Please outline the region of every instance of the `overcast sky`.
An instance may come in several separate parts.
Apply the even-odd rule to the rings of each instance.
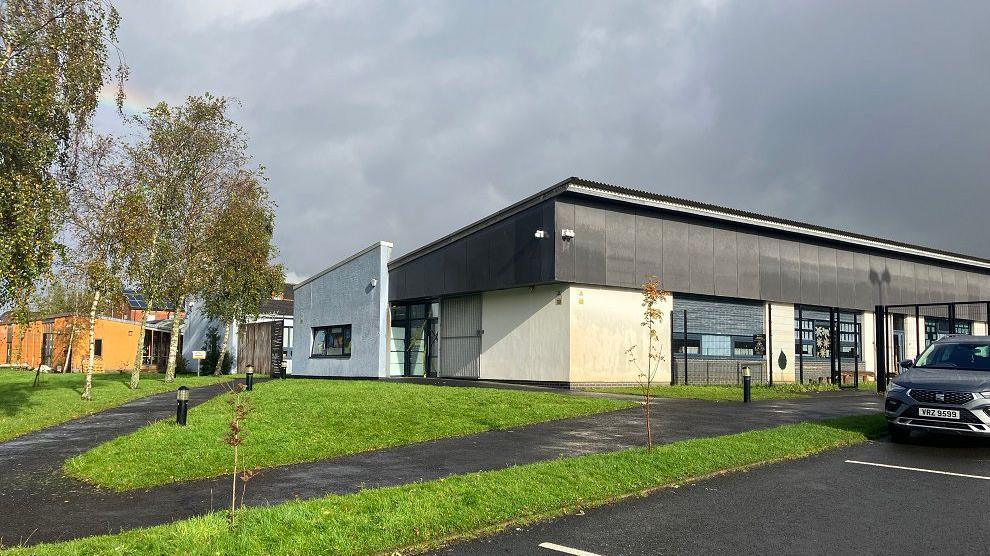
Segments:
[[[242,107],[233,114],[249,131],[254,158],[268,168],[271,192],[278,205],[276,240],[291,280],[303,278],[377,240],[393,240],[398,254],[409,251],[571,175],[826,225],[990,258],[990,36],[990,2],[735,1],[669,2],[418,2],[403,3],[246,0],[121,1],[121,48],[131,69],[128,110],[138,111],[159,100],[174,102],[207,91],[240,99]],[[113,112],[104,108],[98,122],[107,130],[115,127]]]

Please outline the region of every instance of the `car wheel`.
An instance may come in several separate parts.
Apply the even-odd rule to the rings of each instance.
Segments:
[[[911,432],[910,430],[904,427],[896,425],[892,423],[888,423],[888,432],[893,442],[898,443],[904,443],[909,441]]]

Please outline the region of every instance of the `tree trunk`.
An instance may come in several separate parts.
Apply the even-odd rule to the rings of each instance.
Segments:
[[[70,332],[64,365],[64,372],[69,373],[71,372],[72,367],[71,363],[72,351],[74,340],[74,335],[76,327],[75,315],[70,322]]]
[[[216,365],[214,369],[214,376],[220,376],[222,373],[224,356],[227,351],[231,327],[231,323],[226,323],[223,340],[220,349],[219,357]]]
[[[175,378],[176,366],[176,360],[181,324],[183,317],[184,300],[186,296],[184,294],[179,297],[173,319],[168,359],[165,377],[165,382],[173,382]]]
[[[134,365],[132,369],[130,383],[130,388],[135,389],[139,386],[140,374],[143,363],[143,355],[145,344],[145,333],[146,329],[147,315],[142,313],[141,321],[139,329],[139,335],[137,348]],[[153,311],[153,299],[149,299],[147,305],[149,311]]]
[[[89,325],[89,351],[84,390],[82,394],[82,399],[88,400],[92,400],[92,377],[94,369],[95,345],[95,327],[97,307],[100,299],[100,292],[98,291],[94,294],[94,298],[91,307]]]
[[[14,361],[17,366],[27,366],[25,362],[21,359],[24,351],[23,345],[28,325],[22,323],[18,323],[18,341],[14,353]]]

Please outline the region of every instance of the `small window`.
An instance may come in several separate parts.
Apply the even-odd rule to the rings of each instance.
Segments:
[[[673,337],[673,353],[677,353],[684,354],[686,349],[688,354],[697,354],[700,352],[701,344],[701,340],[697,335],[689,334],[686,342],[683,338],[683,333],[678,337]]]
[[[102,355],[102,339],[95,339],[94,344],[94,356],[99,357],[103,356]]]
[[[755,351],[756,345],[752,337],[733,337],[733,355],[737,357],[751,357],[755,355]]]
[[[314,357],[350,357],[351,353],[351,325],[337,325],[333,326],[313,328],[313,342],[311,355]]]

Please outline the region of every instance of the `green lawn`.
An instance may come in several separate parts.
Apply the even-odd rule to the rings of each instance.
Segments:
[[[885,426],[883,416],[876,415],[813,423],[805,423],[721,437],[677,442],[648,452],[639,449],[558,460],[488,472],[456,476],[438,481],[365,491],[359,493],[241,510],[232,528],[222,512],[151,528],[17,550],[13,554],[63,555],[100,554],[173,554],[178,550],[191,555],[335,554],[350,555],[391,553],[397,549],[434,547],[453,539],[497,531],[506,526],[529,523],[608,503],[624,497],[730,470],[807,455],[860,442],[882,433]]]
[[[4,441],[29,432],[113,407],[138,398],[177,389],[180,385],[199,386],[230,379],[227,377],[200,377],[181,375],[172,383],[165,383],[161,374],[142,374],[138,390],[129,389],[130,374],[96,374],[93,378],[93,401],[85,401],[80,398],[85,378],[84,374],[43,374],[37,387],[32,386],[35,375],[34,371],[18,370],[0,370],[0,441]]]
[[[665,385],[663,386],[654,386],[652,390],[653,396],[659,398],[685,398],[714,401],[743,401],[743,390],[741,386],[717,386]],[[767,400],[801,398],[827,391],[839,391],[838,387],[828,384],[782,384],[771,387],[758,385],[754,385],[751,390],[751,396],[754,401]],[[587,388],[586,391],[636,395],[641,397],[642,389],[637,386],[625,387]]]
[[[248,468],[262,468],[328,458],[399,445],[626,408],[636,404],[608,399],[481,388],[459,388],[365,381],[282,380],[259,384],[250,395],[254,409],[248,416],[246,438],[241,451]],[[231,448],[220,441],[228,427],[233,409],[223,395],[189,411],[189,426],[179,428],[170,420],[162,421],[99,446],[66,462],[65,471],[71,476],[119,491],[224,474],[232,469]]]

